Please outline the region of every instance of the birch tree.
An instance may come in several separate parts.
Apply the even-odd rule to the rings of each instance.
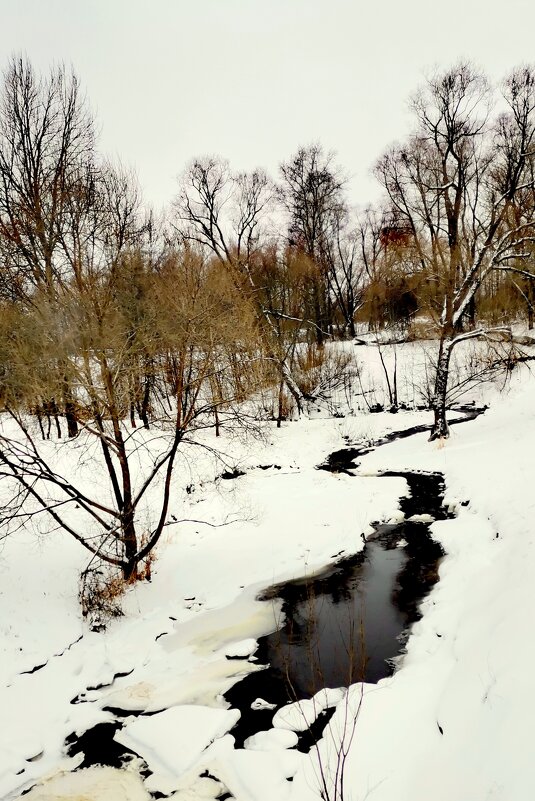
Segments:
[[[492,270],[521,271],[515,264],[530,259],[534,220],[532,203],[518,202],[527,193],[533,194],[533,167],[535,124],[535,75],[531,68],[523,67],[513,71],[503,84],[501,100],[504,110],[496,114],[496,101],[486,78],[467,64],[460,64],[429,79],[413,101],[412,106],[416,121],[415,131],[404,144],[392,147],[378,162],[376,172],[395,210],[411,231],[422,271],[436,287],[430,312],[435,319],[439,341],[433,400],[434,421],[430,439],[448,437],[446,414],[449,365],[453,348],[466,339],[508,336],[508,331],[502,327],[474,326],[467,318],[480,286]]]

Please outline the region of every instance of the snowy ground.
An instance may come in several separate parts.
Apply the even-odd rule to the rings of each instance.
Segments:
[[[535,779],[528,728],[534,713],[529,684],[535,646],[529,630],[535,557],[531,483],[535,450],[535,383],[527,368],[517,368],[505,393],[484,389],[492,407],[480,419],[454,428],[446,444],[428,444],[425,433],[382,446],[360,460],[359,479],[314,469],[329,453],[349,443],[369,442],[391,431],[430,421],[428,412],[368,413],[357,411],[341,419],[323,415],[266,429],[263,442],[222,442],[231,464],[246,473],[235,480],[217,479],[222,469],[202,451],[191,453],[177,478],[173,515],[191,520],[169,528],[160,548],[151,583],[136,586],[125,600],[125,616],[113,622],[105,633],[91,633],[81,621],[77,603],[77,574],[85,562],[78,545],[60,533],[38,538],[29,533],[8,539],[0,553],[1,661],[0,798],[13,799],[32,786],[28,799],[144,799],[156,791],[181,799],[215,798],[227,790],[239,801],[304,801],[320,797],[322,775],[339,765],[338,733],[346,722],[357,719],[344,771],[344,798],[356,801],[477,801],[485,799],[519,801],[535,797]],[[434,534],[446,550],[438,583],[424,603],[424,618],[414,626],[400,670],[377,685],[355,685],[347,696],[336,694],[327,700],[339,706],[319,749],[306,756],[292,748],[307,708],[279,716],[274,729],[237,750],[229,733],[238,713],[227,709],[221,696],[243,671],[256,669],[254,661],[227,659],[254,653],[255,638],[273,629],[280,609],[255,599],[259,591],[275,582],[315,572],[335,558],[358,551],[372,521],[392,519],[407,485],[401,478],[378,478],[377,472],[391,470],[439,470],[446,476],[446,499],[458,517],[433,524]],[[145,760],[153,774],[143,784],[135,762],[128,771],[93,768],[72,773],[81,757],[66,757],[64,738],[115,717],[106,707],[125,709],[125,726],[115,737]],[[379,386],[382,370],[375,350],[361,346],[356,350],[365,375]],[[397,348],[405,386],[421,358],[420,346]],[[315,701],[317,710],[328,702],[323,696]]]

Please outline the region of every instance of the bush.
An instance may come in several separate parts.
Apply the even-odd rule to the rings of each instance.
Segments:
[[[310,344],[302,351],[297,354],[295,374],[295,378],[299,388],[305,397],[312,399],[319,399],[328,400],[335,391],[345,389],[348,381],[351,377],[351,371],[350,367],[353,360],[353,355],[338,349]]]
[[[121,599],[126,587],[127,583],[118,569],[91,563],[81,574],[80,581],[79,600],[83,616],[88,622],[92,631],[103,631],[111,619],[122,616]]]

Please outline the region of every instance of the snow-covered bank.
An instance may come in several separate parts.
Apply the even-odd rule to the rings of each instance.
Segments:
[[[431,470],[445,473],[447,501],[457,508],[457,519],[432,524],[447,554],[440,567],[440,581],[424,604],[424,617],[413,629],[400,671],[376,685],[357,686],[341,702],[332,724],[333,732],[354,705],[359,714],[345,773],[346,799],[390,801],[476,801],[489,798],[524,801],[535,793],[535,773],[531,771],[528,727],[532,711],[528,685],[534,648],[527,627],[535,553],[531,528],[535,504],[530,491],[535,444],[532,377],[523,369],[506,395],[493,397],[493,406],[481,419],[452,429],[451,439],[442,446],[428,443],[425,433],[385,445],[361,459],[360,478],[315,470],[315,466],[347,442],[367,443],[395,427],[404,428],[429,421],[429,413],[361,414],[343,419],[321,418],[286,424],[279,432],[267,426],[263,443],[222,442],[244,475],[228,480],[217,478],[221,471],[208,457],[198,455],[176,486],[172,514],[185,521],[169,528],[153,571],[153,582],[134,587],[125,602],[126,615],[101,634],[91,633],[81,625],[76,596],[76,572],[84,563],[76,545],[58,534],[38,542],[28,536],[8,539],[1,554],[2,658],[4,681],[0,696],[4,724],[0,733],[0,796],[11,800],[36,781],[75,768],[81,757],[66,757],[64,738],[115,716],[105,708],[122,709],[125,726],[116,738],[144,758],[153,772],[143,789],[133,773],[82,771],[32,790],[29,798],[144,798],[147,789],[174,794],[177,799],[214,798],[227,788],[240,801],[306,800],[319,797],[317,759],[292,750],[295,737],[273,733],[259,737],[246,749],[235,749],[229,730],[235,713],[225,710],[221,695],[243,672],[255,669],[252,639],[272,629],[279,608],[254,600],[258,591],[275,582],[314,572],[340,555],[358,552],[372,521],[394,517],[407,483],[398,478],[378,478],[378,470]],[[331,765],[337,760],[327,733],[319,750],[331,748]],[[128,712],[155,712],[151,717],[129,717]]]
[[[349,799],[399,800],[480,801],[487,798],[520,801],[535,796],[535,782],[530,731],[535,705],[531,691],[531,665],[535,657],[535,642],[528,628],[533,609],[532,581],[535,570],[535,540],[533,533],[535,502],[531,485],[535,466],[535,415],[532,380],[525,373],[512,390],[476,422],[453,429],[449,442],[431,446],[422,435],[383,447],[363,459],[362,470],[424,469],[443,472],[446,479],[446,499],[459,513],[456,520],[434,523],[434,533],[447,552],[440,569],[440,581],[423,605],[424,617],[413,628],[401,670],[376,686],[366,686],[361,704],[359,688],[353,689],[353,707],[360,706],[356,735],[345,770]],[[295,798],[317,798],[311,787],[318,770],[309,769],[296,777]],[[338,725],[345,711],[338,711]]]

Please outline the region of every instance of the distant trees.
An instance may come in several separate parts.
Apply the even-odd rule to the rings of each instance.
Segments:
[[[360,272],[359,279],[359,307],[361,319],[367,322],[370,329],[376,331],[391,327],[399,329],[399,335],[406,331],[418,309],[420,289],[419,284],[420,268],[416,257],[412,233],[391,208],[379,206],[377,208],[369,207],[357,216],[355,235],[357,254],[357,266]]]
[[[281,386],[287,388],[300,411],[309,395],[294,375],[296,346],[300,339],[323,346],[325,338],[333,336],[335,309],[338,328],[354,333],[356,313],[361,304],[363,269],[358,261],[357,238],[351,227],[343,195],[343,182],[330,154],[325,154],[320,145],[299,148],[293,158],[281,165],[281,182],[275,186],[261,170],[234,175],[225,161],[211,157],[195,159],[184,174],[178,197],[174,205],[174,226],[180,242],[194,242],[215,258],[242,300],[246,299],[255,313],[262,352],[278,371]],[[287,227],[283,235],[273,232],[282,225]]]
[[[423,275],[434,284],[434,291],[429,294],[429,311],[436,321],[439,345],[433,402],[434,422],[431,439],[448,436],[446,417],[448,371],[452,350],[458,342],[471,338],[507,334],[503,327],[474,326],[473,313],[476,294],[492,271],[523,271],[514,265],[531,255],[529,244],[533,239],[533,166],[535,123],[535,76],[529,68],[522,68],[513,72],[504,84],[505,111],[492,119],[490,89],[485,78],[465,63],[431,78],[413,101],[416,131],[404,144],[390,149],[378,162],[376,172],[398,217],[411,235]]]
[[[248,303],[255,313],[260,346],[264,356],[276,366],[281,380],[301,410],[304,397],[292,374],[291,363],[291,352],[283,338],[277,320],[291,317],[286,310],[272,304],[265,305],[267,298],[277,303],[281,296],[270,292],[257,283],[258,275],[257,265],[273,257],[276,253],[266,237],[265,216],[273,196],[273,188],[266,175],[260,170],[247,174],[232,174],[227,164],[217,158],[196,159],[184,175],[179,196],[175,204],[176,228],[179,240],[196,243],[212,254],[228,277],[240,301]],[[293,328],[300,320],[293,319]]]

